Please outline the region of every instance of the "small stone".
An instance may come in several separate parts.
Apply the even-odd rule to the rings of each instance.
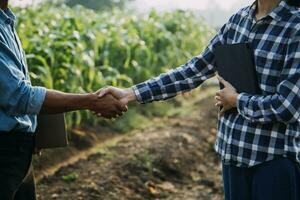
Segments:
[[[51,198],[54,199],[58,198],[60,196],[56,193],[55,193],[51,195]]]

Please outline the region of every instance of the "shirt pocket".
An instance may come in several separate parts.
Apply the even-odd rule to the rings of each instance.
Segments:
[[[268,93],[272,93],[276,92],[277,85],[279,84],[280,80],[281,72],[284,66],[284,57],[282,54],[269,51],[259,50],[255,50],[254,54],[257,73],[258,73],[258,77],[261,89],[265,92]]]

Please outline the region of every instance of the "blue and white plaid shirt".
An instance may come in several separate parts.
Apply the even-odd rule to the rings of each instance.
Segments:
[[[139,103],[149,103],[153,101],[166,100],[182,92],[192,90],[216,74],[214,50],[217,46],[223,44],[232,44],[250,42],[254,50],[256,69],[262,94],[255,96],[243,93],[238,96],[238,113],[228,113],[219,119],[217,140],[215,146],[216,151],[220,154],[225,163],[241,167],[251,167],[281,157],[288,157],[300,163],[300,45],[300,12],[298,8],[289,6],[285,1],[281,1],[279,5],[263,19],[255,20],[256,3],[241,10],[230,18],[229,22],[224,25],[202,54],[193,58],[183,66],[133,87]]]

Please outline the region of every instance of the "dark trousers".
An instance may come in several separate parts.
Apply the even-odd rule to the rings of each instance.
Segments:
[[[34,138],[28,134],[24,133],[20,134],[10,133],[0,133],[0,200],[36,200],[35,189],[35,185],[32,167],[31,163],[34,146]]]
[[[287,158],[283,158],[268,162],[252,168],[240,168],[223,164],[223,175],[225,195],[225,200],[300,200],[300,165],[297,163]]]

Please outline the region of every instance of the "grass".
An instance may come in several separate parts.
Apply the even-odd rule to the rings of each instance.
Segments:
[[[78,174],[74,172],[73,172],[71,173],[70,173],[67,175],[62,176],[62,180],[68,183],[70,183],[76,181],[78,178]]]

